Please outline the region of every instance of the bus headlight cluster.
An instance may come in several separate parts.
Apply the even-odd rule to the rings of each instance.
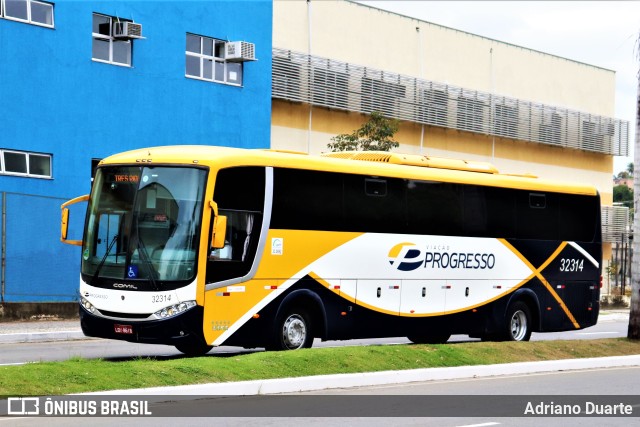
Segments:
[[[88,300],[83,297],[81,297],[81,304],[83,308],[87,311],[92,314],[94,314],[96,310],[95,308]]]
[[[154,313],[155,316],[162,319],[166,319],[175,316],[184,312],[197,305],[195,301],[186,301],[181,303],[169,306],[162,309]]]

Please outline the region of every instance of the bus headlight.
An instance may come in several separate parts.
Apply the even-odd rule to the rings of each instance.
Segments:
[[[81,297],[81,304],[84,309],[88,312],[92,314],[94,314],[96,310],[94,306],[86,299],[83,297]]]
[[[187,311],[196,305],[196,301],[186,301],[181,303],[169,306],[162,309],[154,313],[155,316],[161,319],[166,319],[177,315]]]

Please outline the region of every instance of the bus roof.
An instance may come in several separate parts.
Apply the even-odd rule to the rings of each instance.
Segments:
[[[136,164],[140,165],[153,164],[174,164],[207,166],[218,169],[236,166],[266,166],[356,174],[363,175],[455,183],[573,194],[598,195],[595,186],[578,183],[540,179],[532,175],[522,175],[502,174],[490,163],[431,157],[419,155],[382,152],[348,152],[328,153],[318,156],[295,152],[263,149],[248,149],[198,145],[174,145],[153,147],[129,151],[113,155],[101,161],[99,165],[114,164]]]

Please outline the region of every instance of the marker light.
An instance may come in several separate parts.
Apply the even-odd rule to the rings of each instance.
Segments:
[[[186,311],[197,305],[195,301],[186,301],[181,303],[169,306],[162,309],[154,313],[157,318],[164,319],[170,318]]]

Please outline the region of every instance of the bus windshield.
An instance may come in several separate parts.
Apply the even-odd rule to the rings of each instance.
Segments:
[[[95,286],[103,279],[130,280],[144,280],[150,282],[156,290],[168,282],[191,280],[196,274],[196,255],[199,239],[206,173],[204,169],[178,167],[129,166],[99,167],[95,177],[86,225],[82,256],[81,274]]]

